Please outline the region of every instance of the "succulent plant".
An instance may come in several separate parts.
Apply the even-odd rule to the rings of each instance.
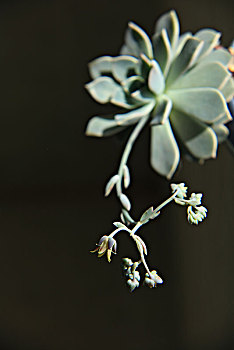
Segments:
[[[220,46],[220,33],[211,29],[203,29],[194,34],[186,33],[180,35],[179,22],[175,11],[171,11],[160,17],[156,24],[154,33],[151,38],[138,26],[130,21],[125,36],[125,41],[118,57],[104,56],[96,59],[88,65],[90,74],[93,80],[86,85],[87,90],[96,101],[103,104],[110,103],[123,109],[111,118],[94,117],[89,121],[86,131],[86,135],[101,137],[115,134],[131,126],[131,130],[122,155],[117,173],[110,178],[105,187],[105,196],[109,195],[115,187],[121,206],[121,222],[114,221],[115,229],[108,235],[103,235],[94,251],[100,257],[107,253],[107,258],[110,263],[111,254],[116,252],[116,235],[123,232],[128,234],[135,244],[139,254],[139,260],[134,262],[129,258],[123,258],[123,270],[127,285],[131,292],[140,286],[140,274],[137,268],[141,263],[146,272],[143,284],[151,288],[164,283],[155,270],[150,270],[147,261],[148,250],[145,242],[136,232],[144,225],[158,217],[165,206],[172,202],[187,208],[187,219],[190,224],[198,225],[207,217],[207,208],[201,205],[202,193],[194,193],[187,199],[187,187],[184,182],[177,184],[171,184],[172,195],[156,207],[152,206],[143,212],[139,220],[135,220],[130,216],[131,203],[121,187],[127,189],[131,181],[130,173],[127,164],[133,145],[146,124],[151,127],[151,146],[150,159],[152,167],[160,174],[170,179],[176,170],[182,153],[194,160],[202,161],[207,159],[216,157],[218,143],[224,141],[227,137],[229,132],[225,124],[232,119],[227,104],[233,109],[234,84],[232,75],[233,69],[233,58],[232,49],[228,50]]]
[[[202,29],[193,35],[189,32],[180,35],[179,21],[174,10],[161,16],[156,24],[154,33],[151,38],[138,26],[130,21],[125,36],[125,41],[118,57],[104,56],[96,59],[89,64],[90,75],[93,80],[86,85],[87,90],[96,101],[103,104],[110,103],[125,109],[124,113],[118,113],[111,118],[94,117],[89,121],[86,131],[87,135],[100,137],[112,135],[135,123],[139,126],[136,132],[137,136],[147,122],[151,127],[151,144],[150,161],[153,168],[161,175],[171,178],[176,170],[180,159],[180,152],[190,155],[192,159],[201,161],[216,157],[218,142],[224,141],[228,135],[228,129],[224,124],[232,119],[226,103],[231,101],[234,91],[234,85],[232,76],[228,69],[232,55],[228,50],[220,46],[220,33],[212,29]]]

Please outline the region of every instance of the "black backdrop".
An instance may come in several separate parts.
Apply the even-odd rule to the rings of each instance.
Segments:
[[[92,101],[83,88],[84,83],[88,81],[87,63],[94,58],[106,54],[116,55],[122,42],[124,31],[129,20],[134,21],[150,32],[157,17],[171,8],[176,8],[182,22],[182,31],[195,31],[203,27],[214,27],[223,33],[223,45],[230,45],[233,32],[233,11],[228,0],[165,1],[101,1],[50,0],[12,1],[0,1],[0,68],[1,72],[0,137],[0,350],[46,349],[65,350],[101,348],[106,349],[156,349],[165,350],[234,349],[233,321],[234,311],[233,208],[233,160],[225,146],[220,146],[218,160],[208,161],[202,167],[185,161],[172,181],[186,181],[193,192],[204,191],[204,203],[209,209],[208,219],[198,227],[193,227],[186,222],[184,209],[172,206],[167,208],[157,221],[146,226],[142,235],[150,246],[149,265],[157,268],[165,283],[155,290],[141,288],[130,295],[121,276],[120,258],[127,255],[136,256],[135,249],[123,234],[119,240],[119,252],[111,264],[88,253],[98,238],[112,229],[112,222],[118,218],[119,208],[114,197],[103,199],[103,186],[108,177],[116,171],[116,164],[123,146],[118,139],[99,140],[84,137],[84,130],[88,120],[93,114],[103,113],[106,109]],[[148,163],[148,135],[146,130],[136,145],[130,164],[134,172],[133,184],[128,193],[136,201],[133,211],[136,216],[149,205],[158,203],[169,194],[168,182],[154,173]]]

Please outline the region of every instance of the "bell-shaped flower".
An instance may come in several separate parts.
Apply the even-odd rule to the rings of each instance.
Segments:
[[[117,248],[117,243],[115,239],[113,237],[104,235],[100,240],[98,244],[96,245],[98,246],[95,250],[91,251],[92,253],[96,252],[98,253],[98,257],[102,257],[106,252],[107,254],[107,258],[110,263],[111,259],[111,255],[112,253],[116,254]]]

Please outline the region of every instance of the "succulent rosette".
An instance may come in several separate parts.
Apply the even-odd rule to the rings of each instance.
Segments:
[[[228,129],[224,124],[232,119],[226,103],[232,100],[234,92],[234,85],[232,76],[228,68],[232,57],[231,53],[226,49],[220,46],[220,33],[212,29],[202,29],[194,34],[187,32],[181,35],[178,18],[175,11],[170,11],[160,17],[156,24],[154,33],[151,38],[138,26],[130,21],[125,36],[125,41],[118,57],[104,56],[96,59],[89,64],[89,69],[92,81],[86,85],[87,90],[96,101],[103,104],[111,103],[126,110],[109,118],[94,117],[89,121],[86,132],[87,135],[100,137],[114,134],[144,119],[151,125],[151,140],[150,161],[153,168],[161,175],[171,178],[179,163],[181,152],[188,154],[195,160],[204,160],[216,157],[218,142],[224,141],[228,135]]]

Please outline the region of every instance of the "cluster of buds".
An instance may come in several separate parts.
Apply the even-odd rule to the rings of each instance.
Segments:
[[[130,259],[128,258],[124,258],[122,259],[123,263],[123,268],[125,276],[127,279],[127,284],[131,292],[136,288],[139,287],[140,275],[138,271],[136,270],[139,264],[138,262],[134,262]]]
[[[149,287],[152,288],[156,287],[158,283],[159,284],[162,284],[163,282],[163,280],[158,276],[156,271],[154,270],[150,272],[150,276],[149,273],[146,273],[145,278],[144,284]]]
[[[207,210],[204,206],[196,207],[195,206],[195,211],[193,211],[193,207],[191,206],[189,206],[187,210],[188,215],[188,219],[189,223],[193,224],[197,224],[196,225],[200,222],[205,218],[207,214]]]
[[[187,212],[187,214],[188,222],[192,224],[196,224],[196,225],[204,219],[207,215],[207,209],[203,206],[201,206],[202,193],[192,193],[189,199],[184,199],[187,195],[187,188],[184,183],[179,183],[181,184],[171,184],[172,192],[176,194],[174,200],[177,204],[184,205],[188,205]]]

